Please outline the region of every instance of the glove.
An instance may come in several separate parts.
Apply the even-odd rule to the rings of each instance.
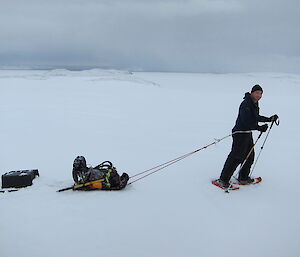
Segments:
[[[274,121],[274,122],[279,118],[277,114],[274,115],[273,115],[269,118],[271,123],[272,122]]]
[[[265,124],[261,126],[256,127],[258,128],[256,129],[261,132],[266,132],[268,128],[268,126],[269,125]]]

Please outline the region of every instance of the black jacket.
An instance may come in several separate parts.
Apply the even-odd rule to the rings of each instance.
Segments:
[[[244,100],[241,104],[239,108],[239,111],[235,126],[232,130],[232,132],[238,131],[242,131],[257,130],[258,126],[258,122],[269,122],[271,118],[264,117],[259,115],[259,108],[258,103],[254,103],[249,92],[248,91],[245,95]]]

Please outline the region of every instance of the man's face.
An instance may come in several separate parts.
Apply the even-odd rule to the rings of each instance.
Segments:
[[[261,99],[263,92],[259,90],[253,92],[252,91],[251,96],[255,103],[256,102],[257,102]]]

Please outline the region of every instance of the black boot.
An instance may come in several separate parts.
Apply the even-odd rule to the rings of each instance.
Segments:
[[[88,169],[86,165],[86,162],[85,157],[81,156],[77,156],[74,161],[73,164],[73,168],[72,173],[73,179],[76,184],[81,183],[85,183],[87,179],[87,173]]]
[[[255,180],[255,179],[248,177],[246,179],[242,178],[238,178],[239,184],[244,185],[252,184]]]

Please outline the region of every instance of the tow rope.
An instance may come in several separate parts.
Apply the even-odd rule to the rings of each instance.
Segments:
[[[235,134],[240,133],[252,133],[252,131],[236,131],[220,139],[215,139],[214,142],[211,143],[204,146],[189,153],[187,153],[183,155],[171,160],[161,164],[154,167],[138,173],[130,177],[130,179],[134,178],[135,177],[142,176],[138,178],[137,178],[129,183],[127,184],[129,185],[134,183],[142,179],[155,173],[184,159],[198,152],[218,143],[227,138]]]

